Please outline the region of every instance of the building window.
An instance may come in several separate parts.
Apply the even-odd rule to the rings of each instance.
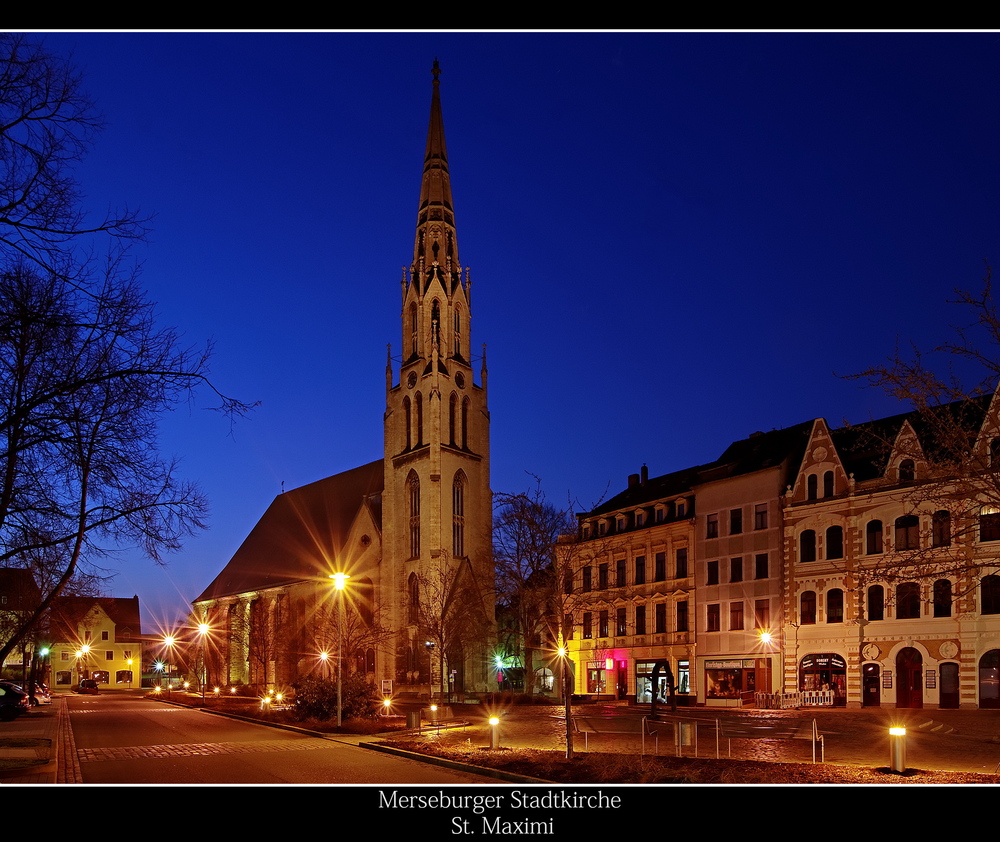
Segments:
[[[915,515],[906,515],[896,519],[895,526],[894,549],[898,550],[914,550],[919,548],[919,518]]]
[[[676,502],[675,510],[677,518],[684,518],[686,515],[687,509],[685,501],[682,499]]]
[[[755,579],[764,579],[769,578],[769,562],[767,553],[764,553],[755,555]]]
[[[667,604],[662,602],[655,605],[655,615],[654,619],[655,625],[655,633],[660,634],[666,633],[667,629]]]
[[[601,563],[598,568],[598,590],[607,590],[609,581],[608,572],[609,572],[607,563]]]
[[[980,510],[979,523],[980,537],[980,541],[989,541],[1000,540],[1000,509],[993,506],[983,506]]]
[[[801,595],[800,602],[800,625],[816,624],[816,593],[813,591],[806,591]]]
[[[826,623],[842,623],[844,619],[844,597],[843,590],[836,588],[827,591]]]
[[[666,579],[665,556],[664,552],[655,553],[654,562],[654,581],[663,581]]]
[[[743,581],[743,560],[741,556],[737,558],[732,558],[730,564],[730,582],[735,583]]]
[[[834,475],[833,471],[825,471],[823,479],[823,491],[824,497],[832,497],[834,494]]]
[[[410,558],[419,558],[421,550],[420,509],[420,486],[419,479],[416,474],[411,472],[408,483],[409,501],[409,530]]]
[[[415,624],[420,622],[420,614],[419,579],[415,573],[411,573],[408,579],[408,623]]]
[[[646,635],[646,605],[636,605],[635,624],[635,635]]]
[[[676,610],[677,632],[686,632],[689,630],[688,609],[688,602],[685,600],[676,602]]]
[[[843,530],[841,526],[831,526],[826,531],[826,559],[842,559],[844,556],[843,543]]]
[[[453,484],[453,557],[460,558],[465,556],[464,540],[465,522],[464,514],[465,502],[465,485],[463,473],[457,472]]]
[[[904,483],[913,482],[915,477],[915,466],[913,460],[907,459],[901,462],[898,469],[899,475],[899,482]]]
[[[706,520],[706,539],[710,539],[717,538],[719,534],[719,527],[718,514],[708,514]]]
[[[983,577],[981,581],[981,614],[1000,614],[1000,576],[994,574],[990,574]]]
[[[706,569],[707,573],[706,582],[707,585],[715,585],[719,583],[719,562],[716,560],[707,562]]]
[[[884,619],[884,588],[880,585],[873,585],[868,588],[867,593],[867,619],[870,621],[880,621]]]
[[[740,601],[730,603],[730,630],[742,630],[744,627],[744,603]]]
[[[105,630],[102,630],[101,635],[101,640],[103,641],[107,641],[110,639],[110,635],[109,631]]]
[[[592,591],[592,568],[588,566],[583,568],[582,573],[582,592],[588,592]]]
[[[627,633],[627,629],[626,608],[621,607],[616,610],[616,636],[625,636]]]
[[[675,578],[686,578],[688,575],[688,552],[687,548],[680,548],[676,550],[675,557]]]
[[[919,584],[915,582],[900,583],[896,589],[896,619],[918,619],[920,615],[920,597]]]
[[[109,661],[114,660],[114,651],[112,650],[106,650],[105,655],[105,659]]]
[[[607,638],[609,635],[609,612],[605,610],[599,613],[599,619],[598,638]]]
[[[615,587],[624,587],[626,584],[626,558],[620,558],[616,560],[616,572]]]
[[[584,639],[592,639],[592,612],[583,612],[582,631],[582,635]]]
[[[720,631],[720,604],[709,604],[707,607],[706,631],[711,632]]]
[[[866,525],[866,554],[870,555],[883,553],[883,525],[881,520],[871,520]]]
[[[644,525],[645,517],[645,513],[641,510],[637,510],[634,514],[634,521],[636,528],[640,527]]]
[[[952,584],[950,580],[946,579],[941,579],[934,582],[933,589],[933,617],[952,617]]]
[[[743,514],[742,509],[732,509],[730,512],[730,534],[741,534],[743,531]]]
[[[754,617],[755,629],[764,631],[769,630],[770,626],[769,617],[769,599],[757,599],[754,603]]]
[[[932,547],[945,547],[951,545],[951,535],[950,512],[946,510],[940,510],[933,513],[932,524]]]
[[[807,499],[811,501],[818,499],[818,479],[816,474],[810,474],[807,478]]]
[[[768,508],[766,503],[762,504],[757,504],[755,507],[754,518],[754,530],[762,530],[768,528]]]
[[[646,577],[645,562],[645,556],[637,556],[635,559],[635,585],[641,585],[645,584]]]
[[[816,534],[814,530],[809,529],[803,531],[800,535],[800,553],[799,558],[800,562],[810,562],[815,561],[817,557],[816,550]]]

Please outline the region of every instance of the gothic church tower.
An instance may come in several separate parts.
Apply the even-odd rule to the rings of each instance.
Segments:
[[[412,262],[402,279],[402,350],[397,381],[391,351],[387,363],[384,429],[383,566],[390,584],[391,616],[400,633],[395,674],[430,682],[435,692],[446,686],[455,691],[487,689],[493,616],[491,541],[492,504],[489,477],[489,422],[485,350],[481,359],[479,382],[475,383],[471,347],[471,280],[460,264],[439,90],[439,66],[434,61],[431,109]],[[474,615],[486,622],[466,623]],[[434,648],[426,645],[437,634]]]

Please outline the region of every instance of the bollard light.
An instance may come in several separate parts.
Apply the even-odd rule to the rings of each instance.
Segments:
[[[905,750],[906,746],[906,729],[903,727],[890,727],[889,731],[890,753],[890,770],[895,773],[901,773],[905,772],[906,768]]]
[[[495,716],[489,718],[489,722],[491,729],[491,743],[490,747],[494,750],[499,748],[499,718]]]

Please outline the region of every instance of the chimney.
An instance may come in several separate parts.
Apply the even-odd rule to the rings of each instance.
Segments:
[[[640,481],[642,485],[645,485],[648,480],[648,468],[644,462],[641,468],[641,477]]]
[[[635,487],[639,484],[639,474],[630,474],[628,477],[628,488],[631,489]]]

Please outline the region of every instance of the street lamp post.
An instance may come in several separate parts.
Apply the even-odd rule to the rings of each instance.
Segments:
[[[334,581],[334,587],[338,594],[338,661],[337,684],[337,725],[339,729],[342,725],[342,715],[343,653],[344,591],[349,574],[338,572],[330,576]]]
[[[207,681],[206,641],[210,628],[207,623],[203,622],[198,625],[198,631],[200,638],[200,651],[202,666],[201,686],[202,694],[202,701],[204,706],[205,700],[205,689]]]
[[[571,702],[572,696],[568,682],[567,664],[568,656],[568,649],[564,646],[560,646],[558,650],[561,665],[560,676],[562,691],[564,699],[564,706],[566,745],[566,759],[572,759],[573,754],[571,708]]]

